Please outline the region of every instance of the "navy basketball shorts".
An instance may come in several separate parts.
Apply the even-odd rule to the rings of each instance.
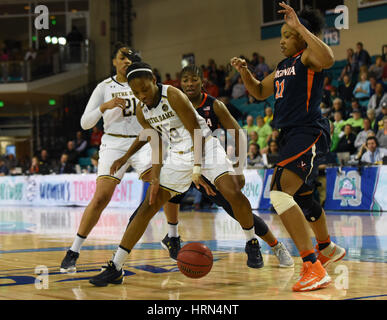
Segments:
[[[301,127],[282,130],[279,139],[279,151],[280,155],[278,163],[275,165],[278,167],[285,168],[293,172],[303,180],[305,184],[311,188],[314,188],[315,179],[318,177],[318,167],[323,161],[327,152],[329,151],[329,146],[330,138],[326,136],[325,131],[319,128],[311,127]]]

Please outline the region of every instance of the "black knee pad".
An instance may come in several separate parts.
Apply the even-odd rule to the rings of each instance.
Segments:
[[[295,194],[294,199],[298,205],[299,205],[302,210],[305,217],[309,222],[316,222],[320,217],[322,213],[322,208],[320,204],[313,198],[313,194],[308,194],[310,195],[299,196],[301,195],[296,195]]]

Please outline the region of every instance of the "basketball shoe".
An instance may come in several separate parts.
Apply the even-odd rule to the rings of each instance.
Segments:
[[[174,260],[175,261],[177,260],[177,256],[181,248],[181,241],[180,236],[178,237],[170,237],[169,238],[168,233],[161,242],[160,242],[164,249],[168,250],[170,258]]]
[[[318,245],[316,245],[316,249],[318,254],[317,258],[321,263],[324,268],[328,266],[330,263],[339,261],[340,260],[346,255],[346,250],[338,245],[331,241],[331,243],[324,249],[320,251],[318,248]]]
[[[297,283],[292,287],[293,291],[299,292],[316,290],[325,287],[329,285],[331,281],[331,279],[327,272],[321,264],[322,263],[318,260],[314,263],[308,261],[304,262],[300,273],[300,277]]]
[[[246,253],[248,257],[247,262],[247,266],[251,268],[262,268],[264,265],[263,259],[261,254],[260,247],[259,243],[257,239],[252,239],[246,243],[245,250]]]
[[[62,261],[60,269],[61,274],[62,273],[75,273],[76,271],[76,262],[79,257],[79,253],[75,252],[71,250],[68,250],[66,254],[66,255]]]
[[[294,263],[293,259],[288,251],[284,245],[280,242],[278,242],[278,244],[271,248],[275,256],[278,258],[279,262],[279,266],[285,268],[289,268],[294,267]]]
[[[109,261],[107,265],[101,273],[93,277],[89,280],[90,283],[96,286],[101,287],[107,286],[109,283],[114,284],[122,284],[123,282],[124,277],[124,273],[123,269],[119,270],[117,270],[113,261]]]

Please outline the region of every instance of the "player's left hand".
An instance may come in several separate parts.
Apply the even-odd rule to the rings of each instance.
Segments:
[[[279,5],[283,8],[285,8],[283,10],[279,10],[278,13],[283,13],[284,15],[284,19],[285,21],[291,28],[296,29],[300,26],[301,26],[301,24],[298,18],[296,13],[292,7],[288,5],[284,2],[279,3]]]
[[[207,194],[207,195],[212,196],[216,196],[216,194],[213,190],[204,180],[201,176],[198,176],[194,177],[193,175],[193,182],[198,190],[200,189],[200,186],[202,186],[205,190]]]

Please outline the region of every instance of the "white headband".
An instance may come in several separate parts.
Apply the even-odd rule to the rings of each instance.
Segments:
[[[128,78],[130,74],[131,75],[133,73],[141,71],[151,72],[149,73],[153,74],[152,70],[147,68],[138,68],[140,69],[135,69],[129,72],[126,77]]]

